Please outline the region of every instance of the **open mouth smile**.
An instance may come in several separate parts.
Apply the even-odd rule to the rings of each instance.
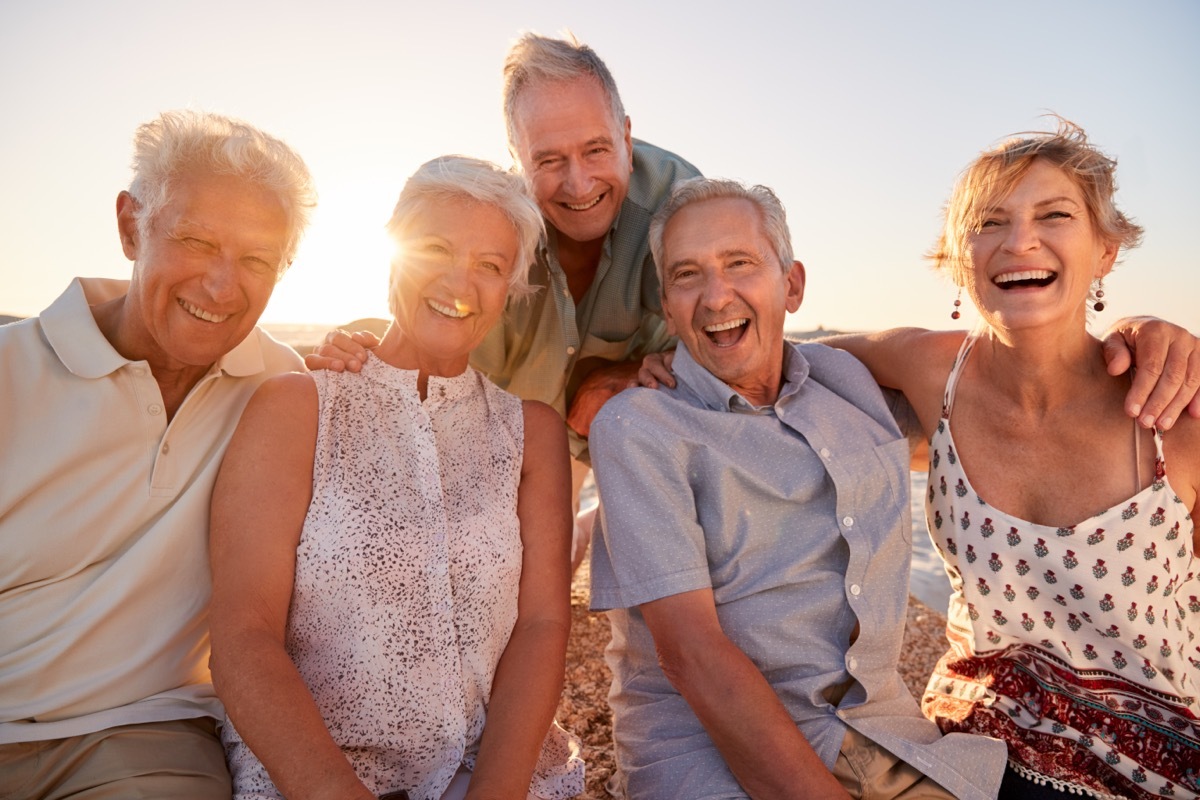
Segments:
[[[1036,287],[1041,288],[1051,285],[1057,278],[1057,273],[1046,270],[1024,270],[1015,272],[1005,273],[997,276],[993,279],[993,283],[1003,290]]]
[[[443,316],[453,319],[461,319],[470,315],[469,307],[460,300],[455,299],[453,305],[447,305],[431,299],[426,299],[427,306],[435,312]]]
[[[215,323],[219,323],[228,319],[233,315],[219,315],[208,312],[180,298],[177,301],[181,308],[194,317],[207,322]]]
[[[599,195],[595,198],[593,200],[578,204],[567,203],[565,202],[560,203],[561,206],[573,211],[585,211],[597,205],[607,196],[607,192],[606,192]]]
[[[748,328],[749,318],[738,318],[729,321],[707,325],[702,328],[707,338],[718,347],[729,347],[738,343]]]

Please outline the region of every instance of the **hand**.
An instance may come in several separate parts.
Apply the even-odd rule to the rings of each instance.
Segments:
[[[312,353],[305,356],[305,366],[310,370],[328,369],[337,372],[359,372],[366,359],[367,350],[378,346],[380,339],[370,331],[359,331],[352,334],[339,330],[335,330],[326,334],[323,343]]]
[[[1200,418],[1200,341],[1184,328],[1152,317],[1138,317],[1120,320],[1107,332],[1103,340],[1103,350],[1109,375],[1119,375],[1127,371],[1133,362],[1136,367],[1136,373],[1125,403],[1126,412],[1146,428],[1157,427],[1168,430],[1185,410],[1194,417]]]
[[[639,363],[635,361],[614,363],[592,370],[580,384],[576,391],[567,415],[566,424],[584,439],[588,436],[591,422],[604,404],[612,397],[625,389],[638,386]]]
[[[657,388],[661,384],[669,388],[675,388],[676,384],[671,368],[674,356],[674,350],[657,353],[651,353],[644,357],[641,367],[638,371],[637,376],[639,385],[649,388]]]

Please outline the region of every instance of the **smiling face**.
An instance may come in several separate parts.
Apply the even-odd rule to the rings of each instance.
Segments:
[[[517,232],[507,217],[495,206],[464,198],[431,201],[407,226],[401,241],[401,261],[393,268],[392,309],[403,341],[402,365],[442,376],[458,375],[466,368],[469,355],[502,315],[519,246]]]
[[[985,214],[980,230],[971,237],[972,269],[966,274],[967,288],[985,320],[994,327],[1012,330],[1039,326],[1066,318],[1082,325],[1086,320],[1086,301],[1092,281],[1108,274],[1117,254],[1117,244],[1100,240],[1080,188],[1062,169],[1036,158],[1012,191]]]
[[[604,238],[615,221],[627,194],[632,167],[632,143],[628,118],[618,123],[613,118],[609,99],[601,85],[591,78],[582,77],[570,81],[534,84],[521,91],[514,108],[517,155],[523,170],[531,181],[535,197],[547,221],[563,236],[576,242],[592,242]]]
[[[804,270],[796,261],[785,272],[764,230],[761,212],[752,201],[739,198],[720,198],[687,204],[670,218],[663,231],[663,308],[669,325],[697,362],[756,406],[773,403],[778,395],[783,367],[783,329],[786,313],[798,310],[803,296]]]
[[[283,206],[272,191],[238,177],[198,172],[186,174],[173,183],[170,201],[156,214],[143,238],[133,217],[137,202],[127,192],[118,196],[118,226],[126,256],[134,261],[133,277],[124,306],[120,349],[127,357],[147,360],[155,371],[209,366],[238,345],[251,331],[266,306],[283,265],[290,230]]]

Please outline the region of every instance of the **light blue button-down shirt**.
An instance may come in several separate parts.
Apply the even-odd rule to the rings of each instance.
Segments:
[[[911,539],[907,444],[881,392],[863,366],[848,354],[813,344],[785,347],[784,386],[769,413],[760,413],[679,348],[673,365],[679,385],[673,390],[631,389],[608,403],[592,423],[591,447],[601,500],[601,522],[592,561],[592,606],[609,612],[614,637],[606,655],[615,675],[611,695],[619,766],[631,798],[741,797],[745,796],[691,709],[659,669],[652,639],[637,606],[673,594],[711,587],[723,631],[758,666],[823,762],[832,768],[849,725],[962,798],[993,798],[1006,760],[1002,742],[959,735],[944,737],[921,713],[897,671],[906,617]],[[841,702],[828,701],[849,684]]]

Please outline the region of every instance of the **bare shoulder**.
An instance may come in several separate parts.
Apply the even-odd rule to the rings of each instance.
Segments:
[[[291,372],[274,376],[263,382],[252,397],[243,415],[243,419],[280,414],[292,415],[309,411],[315,415],[317,404],[317,389],[313,377],[307,373]]]

